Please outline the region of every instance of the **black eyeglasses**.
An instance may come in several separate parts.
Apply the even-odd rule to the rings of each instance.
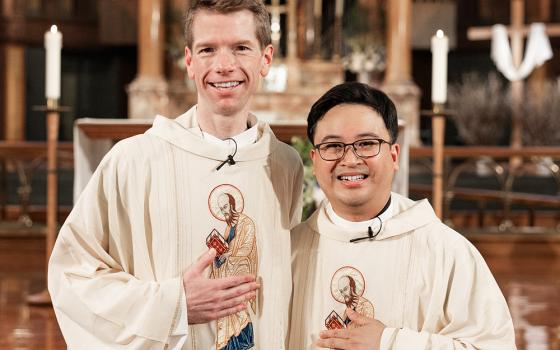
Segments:
[[[353,151],[355,155],[361,158],[369,158],[377,156],[380,152],[382,143],[393,144],[382,139],[377,139],[374,138],[370,139],[365,139],[357,140],[351,143],[335,142],[326,142],[314,145],[314,148],[318,150],[320,157],[324,160],[329,161],[333,161],[341,159],[345,156],[346,150],[348,146],[352,146]]]

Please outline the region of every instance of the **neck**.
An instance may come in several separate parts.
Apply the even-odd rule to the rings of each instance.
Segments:
[[[217,114],[212,111],[207,109],[202,106],[198,106],[196,114],[198,123],[201,130],[218,138],[223,140],[238,135],[247,129],[249,115],[248,110],[244,109],[234,114],[230,114],[226,115],[222,114]]]
[[[366,206],[355,207],[341,206],[336,207],[334,203],[331,204],[335,213],[342,218],[349,221],[356,222],[361,222],[365,221],[370,220],[378,216],[387,209],[389,203],[390,195],[390,191],[387,195],[380,197],[383,200],[379,200],[374,203],[370,203]]]

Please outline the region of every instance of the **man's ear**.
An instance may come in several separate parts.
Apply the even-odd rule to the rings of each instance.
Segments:
[[[268,73],[270,66],[271,66],[273,57],[274,49],[272,45],[269,45],[265,47],[263,51],[263,55],[261,64],[261,68],[260,73],[262,77],[265,77]]]
[[[185,64],[187,71],[187,72],[189,79],[194,80],[194,73],[192,67],[192,53],[188,46],[186,46],[185,49]]]
[[[400,145],[396,143],[392,145],[391,144],[390,153],[392,160],[394,169],[396,172],[399,168],[399,161],[400,149]]]
[[[311,160],[313,164],[312,165],[312,170],[314,176],[315,174],[315,165],[316,159],[319,155],[318,156],[318,151],[314,148],[313,148],[309,151],[309,155]]]

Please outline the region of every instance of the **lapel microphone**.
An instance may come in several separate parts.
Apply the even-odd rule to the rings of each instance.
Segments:
[[[236,155],[237,151],[237,145],[236,141],[232,138],[228,138],[223,141],[228,140],[234,141],[233,142],[235,146],[233,154],[228,155],[226,160],[223,161],[216,169],[216,171],[219,171],[226,163],[230,165],[230,166],[236,164],[236,163],[233,157]]]
[[[348,242],[353,243],[359,242],[365,240],[374,240],[377,235],[379,234],[382,229],[383,224],[381,219],[377,216],[372,220],[378,219],[380,224],[379,223],[379,227],[375,233],[374,233],[372,228],[370,224],[370,226],[368,226],[368,235],[366,236],[352,239]]]
[[[371,226],[373,225],[368,226],[368,231],[367,236],[352,239],[348,242],[353,243],[359,242],[363,240],[374,240],[376,237],[381,231],[383,226],[383,222],[379,216],[380,215],[386,211],[389,207],[391,202],[391,198],[389,195],[389,199],[386,204],[376,217],[372,219],[372,224],[375,219],[379,219],[379,226],[378,230],[374,233],[372,228]]]

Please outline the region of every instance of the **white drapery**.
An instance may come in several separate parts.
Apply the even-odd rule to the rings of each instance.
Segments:
[[[511,49],[508,38],[507,29],[504,25],[499,24],[492,26],[492,33],[491,56],[499,71],[510,81],[515,81],[525,79],[534,69],[550,59],[553,55],[549,39],[546,33],[546,26],[542,23],[531,24],[525,52],[525,56],[520,67],[516,68],[513,63],[513,59]]]

